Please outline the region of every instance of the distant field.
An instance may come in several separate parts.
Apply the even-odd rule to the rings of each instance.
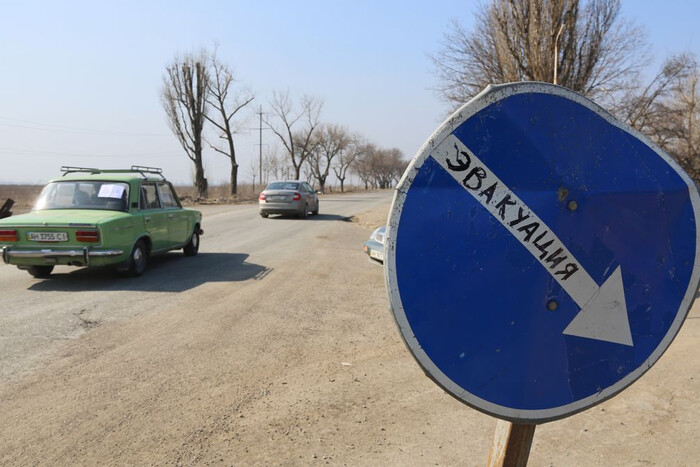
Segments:
[[[252,201],[257,200],[261,186],[254,187],[250,184],[241,184],[239,187],[239,193],[235,196],[230,195],[230,185],[223,185],[210,187],[209,191],[209,195],[207,199],[197,199],[197,192],[194,186],[175,186],[176,190],[184,205],[207,204],[225,204]],[[12,209],[13,214],[18,214],[26,212],[30,210],[44,185],[0,185],[0,206],[9,198],[13,199],[15,203]],[[356,191],[355,186],[346,191]]]
[[[11,212],[16,214],[30,210],[35,200],[38,196],[43,186],[39,185],[0,185],[0,206],[4,203],[6,199],[10,198],[15,202]]]
[[[209,191],[209,197],[205,200],[197,200],[196,189],[192,186],[180,186],[175,188],[184,205],[191,205],[199,203],[204,204],[221,204],[247,201],[251,201],[257,199],[258,193],[253,191],[251,186],[244,186],[239,190],[239,194],[235,197],[229,194],[230,188],[227,186],[219,186],[211,187]],[[13,213],[18,214],[29,211],[40,193],[44,185],[0,185],[0,206],[9,198],[14,199]]]

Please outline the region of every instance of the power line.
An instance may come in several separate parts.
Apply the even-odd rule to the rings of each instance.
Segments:
[[[57,125],[40,122],[10,118],[6,117],[0,117],[0,126],[8,127],[32,129],[34,130],[56,132],[64,133],[81,134],[108,135],[127,135],[132,136],[171,137],[172,135],[164,133],[147,133],[129,132],[110,130],[98,129],[94,129]],[[12,123],[2,123],[4,122],[10,122]]]
[[[165,158],[178,157],[182,155],[169,152],[155,152],[120,154],[93,154],[64,152],[50,151],[0,147],[0,154],[8,154],[32,156],[65,157],[101,158],[125,158],[144,157]]]

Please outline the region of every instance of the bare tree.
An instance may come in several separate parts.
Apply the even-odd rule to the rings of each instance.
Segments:
[[[282,171],[283,164],[280,158],[277,153],[277,147],[273,146],[272,148],[268,148],[265,154],[262,159],[263,163],[263,171],[265,178],[265,183],[266,183],[272,180],[278,180]]]
[[[484,4],[477,12],[475,29],[469,33],[456,20],[445,35],[443,48],[432,57],[439,81],[438,92],[445,100],[455,105],[463,104],[489,84],[522,81],[539,81],[556,83],[588,96],[606,99],[630,86],[630,82],[647,62],[644,31],[632,24],[619,19],[620,0],[493,0],[488,4]]]
[[[258,175],[259,171],[259,161],[254,158],[252,158],[250,163],[249,170],[248,172],[252,179],[252,187],[254,193],[256,189],[256,176]]]
[[[684,54],[667,59],[656,76],[645,86],[638,86],[626,93],[612,109],[616,116],[644,134],[664,148],[675,135],[674,127],[678,122],[677,114],[678,110],[673,103],[682,83],[688,79],[697,69],[697,62],[694,56]]]
[[[293,112],[293,107],[288,91],[283,92],[274,92],[270,104],[272,111],[272,117],[279,122],[273,122],[269,119],[264,119],[265,122],[279,138],[288,154],[294,170],[295,179],[299,179],[302,166],[313,150],[314,141],[313,136],[320,123],[320,114],[323,102],[305,95],[300,102],[300,108],[297,112]],[[303,126],[296,130],[300,125]]]
[[[351,142],[351,138],[347,130],[341,126],[337,125],[321,125],[315,136],[315,144],[313,144],[313,150],[308,158],[308,162],[313,176],[319,184],[319,188],[321,192],[325,192],[326,181],[335,159],[345,153],[348,149]]]
[[[407,166],[407,162],[403,160],[403,155],[401,151],[395,147],[391,149],[381,149],[375,153],[373,168],[374,176],[380,189],[384,189],[391,188],[400,178]]]
[[[344,182],[347,177],[348,171],[358,158],[362,154],[368,150],[368,146],[359,135],[352,135],[348,144],[346,150],[342,151],[336,159],[336,163],[332,168],[340,183],[341,192],[344,192]]]
[[[700,181],[700,67],[696,56],[688,53],[670,57],[665,61],[659,72],[647,86],[639,88],[627,94],[615,110],[617,116],[647,136],[678,161],[685,171],[696,181]]]
[[[303,168],[302,166],[303,172],[303,177],[299,179],[307,182],[311,185],[313,185],[313,179],[314,179],[312,170],[308,164],[304,164]]]
[[[366,143],[363,147],[363,151],[357,155],[355,162],[352,167],[354,171],[359,177],[364,186],[367,191],[370,187],[375,188],[374,184],[373,167],[373,159],[378,149],[373,143]]]
[[[698,67],[697,59],[693,57],[692,66],[689,72],[680,78],[674,91],[675,97],[673,107],[676,112],[676,137],[667,146],[669,151],[686,171],[696,182],[700,182],[700,71]]]
[[[215,51],[209,58],[208,64],[210,71],[209,91],[206,102],[218,113],[216,118],[205,115],[206,119],[216,128],[219,138],[224,141],[226,147],[223,149],[215,145],[209,145],[213,150],[229,158],[231,163],[230,183],[231,183],[231,195],[237,194],[238,165],[236,155],[233,135],[235,131],[232,125],[232,118],[255,98],[247,88],[236,95],[229,94],[235,81],[233,72],[227,65],[220,62],[217,57]]]
[[[388,149],[381,149],[372,144],[365,144],[362,152],[358,156],[354,165],[354,169],[364,184],[366,190],[370,187],[375,188],[386,189],[391,187],[398,181],[409,163],[403,159],[403,155],[400,150],[396,148]]]
[[[207,95],[209,87],[209,78],[206,53],[202,51],[197,54],[188,54],[181,58],[176,56],[173,62],[166,67],[161,96],[161,100],[168,119],[168,124],[194,165],[195,173],[194,183],[200,197],[207,197],[208,183],[205,177],[202,156],[203,128],[207,113]]]

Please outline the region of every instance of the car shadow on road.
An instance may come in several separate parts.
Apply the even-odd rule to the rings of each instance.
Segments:
[[[28,289],[38,291],[125,291],[176,292],[183,292],[208,282],[235,282],[249,280],[261,280],[272,270],[264,266],[247,262],[248,254],[236,253],[201,253],[193,257],[183,257],[182,253],[172,252],[167,254],[151,257],[146,271],[142,276],[133,278],[124,277],[112,268],[84,268],[72,270],[59,268],[49,278],[32,284]]]
[[[351,222],[354,216],[343,216],[335,214],[321,214],[311,215],[303,219],[299,219],[296,215],[278,215],[270,216],[267,220],[273,220],[277,219],[281,220],[286,219],[297,219],[307,221],[338,221]]]
[[[338,221],[351,222],[354,216],[344,216],[333,214],[325,214],[319,213],[319,214],[307,217],[307,220],[318,221]]]

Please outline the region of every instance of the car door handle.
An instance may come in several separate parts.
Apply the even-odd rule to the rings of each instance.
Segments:
[[[168,217],[169,221],[170,220],[174,219],[174,215],[173,214],[169,214]]]
[[[148,216],[144,218],[144,220],[146,223],[150,223],[151,221],[151,217]]]

